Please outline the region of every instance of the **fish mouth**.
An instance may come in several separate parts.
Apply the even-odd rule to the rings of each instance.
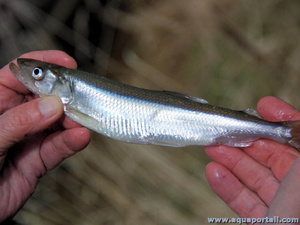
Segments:
[[[21,69],[14,63],[10,63],[9,66],[10,69],[17,79],[23,83],[23,86],[24,84],[27,88],[29,85],[28,81],[29,83],[29,81],[23,73]]]
[[[21,72],[19,67],[14,63],[10,63],[9,66],[10,70],[14,73],[12,74],[19,74]]]

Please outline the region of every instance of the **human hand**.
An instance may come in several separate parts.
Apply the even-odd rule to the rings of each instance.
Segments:
[[[37,186],[38,179],[48,171],[56,167],[60,162],[86,147],[89,142],[91,137],[89,131],[85,128],[68,118],[63,116],[63,106],[59,98],[55,97],[50,97],[36,98],[30,92],[12,73],[7,65],[0,70],[0,176],[0,222],[9,217],[13,216],[32,194]],[[65,53],[58,51],[40,51],[38,52],[33,52],[22,55],[22,58],[31,58],[72,68],[76,68],[76,61]],[[45,130],[51,126],[51,130]]]
[[[274,141],[262,139],[254,142],[252,146],[243,149],[225,146],[220,146],[206,147],[205,151],[214,161],[207,165],[206,174],[209,184],[218,195],[242,218],[260,218],[278,216],[281,218],[300,218],[300,197],[299,193],[300,187],[300,163],[299,152],[292,147],[274,142]],[[300,112],[285,102],[274,97],[264,97],[258,104],[258,111],[264,119],[271,121],[300,120]]]

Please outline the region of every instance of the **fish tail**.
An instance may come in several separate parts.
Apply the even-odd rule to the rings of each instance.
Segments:
[[[290,133],[291,135],[291,137],[287,139],[287,144],[295,148],[299,151],[300,151],[300,120],[298,121],[289,121],[283,122],[285,126],[291,129]]]

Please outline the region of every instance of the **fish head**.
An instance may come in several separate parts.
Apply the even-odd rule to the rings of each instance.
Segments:
[[[64,73],[65,68],[57,65],[44,62],[32,59],[23,58],[19,58],[17,61],[18,67],[16,64],[12,63],[9,65],[10,69],[17,78],[32,92],[40,96],[51,95],[55,95],[59,97],[65,105],[72,100],[72,96],[71,81],[70,77]]]

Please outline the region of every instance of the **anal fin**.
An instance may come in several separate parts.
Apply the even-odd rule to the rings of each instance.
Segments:
[[[234,147],[241,147],[239,148],[247,147],[251,146],[256,139],[257,141],[257,138],[250,139],[244,140],[240,138],[234,138],[236,137],[231,138],[225,137],[220,137],[216,139],[217,144],[229,146]]]

